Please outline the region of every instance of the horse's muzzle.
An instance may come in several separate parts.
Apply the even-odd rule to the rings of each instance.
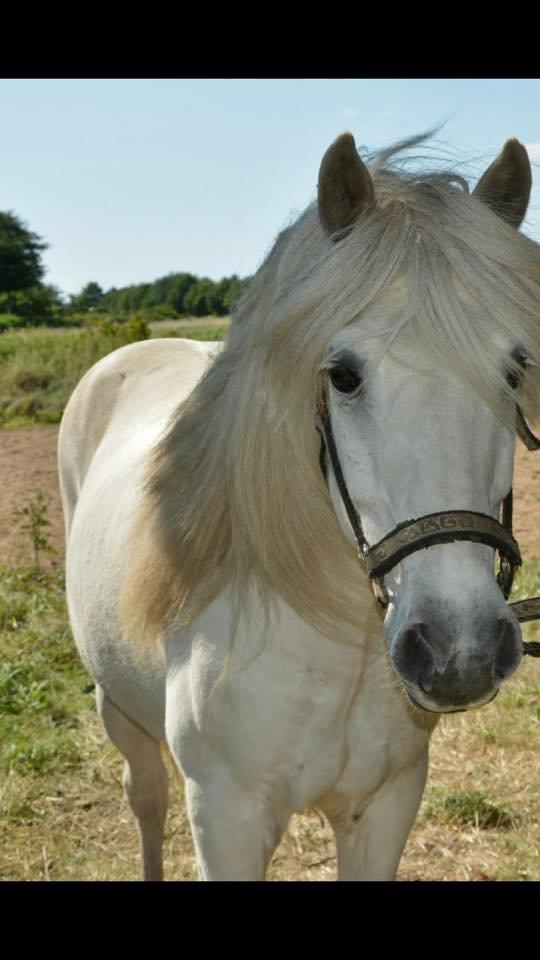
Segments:
[[[519,666],[523,652],[520,627],[513,615],[503,614],[480,624],[476,628],[457,634],[450,630],[446,624],[438,624],[432,618],[429,622],[417,621],[403,624],[390,643],[390,659],[408,694],[414,705],[433,712],[453,712],[483,705],[494,697],[503,681]]]

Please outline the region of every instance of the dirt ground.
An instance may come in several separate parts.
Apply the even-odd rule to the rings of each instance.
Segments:
[[[33,554],[32,541],[28,528],[27,517],[17,515],[17,511],[28,504],[41,491],[45,491],[52,497],[45,513],[50,525],[45,528],[44,532],[52,546],[58,551],[57,559],[62,560],[64,553],[64,529],[57,470],[56,451],[58,432],[58,426],[38,426],[11,430],[0,430],[0,563],[15,563],[21,561],[31,561]]]
[[[26,517],[16,517],[16,511],[29,502],[41,490],[47,491],[51,497],[46,515],[50,525],[45,530],[48,539],[58,552],[57,559],[62,560],[64,551],[64,532],[56,463],[57,426],[23,428],[10,431],[0,429],[0,563],[13,562],[32,559],[32,545]],[[518,442],[514,483],[514,534],[518,540],[524,559],[540,559],[540,453],[529,452]]]

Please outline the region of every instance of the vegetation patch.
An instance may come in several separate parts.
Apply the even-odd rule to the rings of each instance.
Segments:
[[[50,572],[28,565],[12,568],[0,566],[0,610],[4,611],[0,639],[3,654],[0,666],[0,768],[5,776],[15,770],[24,775],[42,774],[44,770],[71,769],[80,762],[80,744],[78,740],[79,714],[83,688],[89,682],[73,643],[66,616],[63,572],[57,568]]]
[[[459,823],[474,826],[478,829],[509,829],[517,823],[518,815],[493,802],[478,791],[458,791],[441,795],[431,800],[424,812],[424,816],[434,818],[451,823]]]
[[[157,322],[152,330],[141,315],[135,314],[121,322],[114,322],[105,315],[89,314],[88,325],[82,329],[26,329],[0,334],[0,427],[11,428],[35,424],[46,424],[59,422],[70,395],[86,371],[101,358],[119,347],[151,337],[171,336],[210,341],[223,339],[230,323],[223,317],[216,323],[212,317],[202,322],[185,320]]]

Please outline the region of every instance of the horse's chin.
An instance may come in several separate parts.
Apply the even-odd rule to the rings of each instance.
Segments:
[[[477,709],[491,702],[497,695],[499,691],[498,688],[489,699],[480,704],[471,704],[470,706],[460,707],[442,708],[439,710],[435,710],[422,705],[414,696],[407,685],[402,680],[402,684],[407,700],[414,709],[433,716],[439,716],[443,714],[451,714],[463,712],[473,709]]]
[[[452,710],[443,710],[437,711],[429,708],[419,703],[410,691],[407,685],[403,684],[403,688],[407,699],[414,708],[423,712],[437,716],[444,713],[450,713],[465,712],[465,708]]]

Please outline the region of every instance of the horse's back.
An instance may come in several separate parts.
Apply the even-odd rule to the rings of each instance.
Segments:
[[[160,433],[174,409],[191,391],[218,350],[220,345],[190,340],[164,338],[144,341],[119,348],[93,365],[76,387],[65,409],[60,429],[58,451],[60,484],[68,538],[74,511],[85,479],[98,451],[111,442],[117,452],[125,441]]]

